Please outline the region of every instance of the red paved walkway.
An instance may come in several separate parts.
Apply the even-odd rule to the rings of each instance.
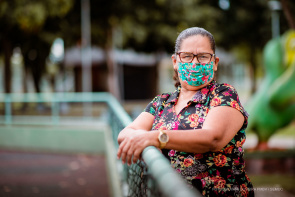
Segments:
[[[96,155],[91,156],[82,154],[76,155],[52,154],[42,153],[20,152],[0,150],[0,197],[57,197],[86,197],[91,196],[108,197],[109,195],[105,158],[104,156]]]

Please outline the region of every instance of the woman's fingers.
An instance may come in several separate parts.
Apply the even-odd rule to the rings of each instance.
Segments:
[[[132,144],[128,151],[126,157],[126,161],[128,165],[131,165],[132,162],[131,161],[133,155],[133,151]]]
[[[136,163],[139,158],[140,160],[142,150],[137,149],[137,150],[134,151],[133,158],[133,163]]]
[[[128,141],[124,140],[119,147],[118,153],[117,155],[119,160],[121,158],[123,164],[127,163],[126,162],[126,156],[129,149],[129,145],[130,143]]]
[[[133,164],[131,163],[136,163],[138,159],[140,159],[143,149],[148,145],[141,135],[134,135],[136,136],[128,137],[127,137],[120,143],[119,148],[117,154],[117,158],[119,159],[121,158],[123,164],[126,163],[129,165]]]
[[[120,159],[121,158],[122,150],[124,147],[125,142],[126,143],[125,139],[119,146],[117,153],[117,159]]]
[[[128,143],[124,144],[124,148],[123,146],[121,155],[122,163],[124,164],[128,161],[126,160],[128,152],[130,148],[130,142],[126,142]]]

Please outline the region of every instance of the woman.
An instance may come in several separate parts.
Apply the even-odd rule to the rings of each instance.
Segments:
[[[240,103],[238,95],[235,89],[231,86],[227,84],[218,84],[213,78],[218,66],[219,59],[215,54],[215,42],[213,36],[203,28],[194,27],[185,30],[179,34],[175,46],[175,54],[172,55],[172,60],[175,73],[176,84],[177,89],[173,92],[159,95],[153,99],[146,108],[131,124],[121,131],[118,137],[119,149],[117,154],[119,159],[121,158],[123,163],[127,162],[129,164],[138,160],[143,149],[149,146],[154,146],[161,149],[163,154],[170,160],[171,166],[185,178],[189,184],[196,188],[205,196],[254,196],[253,187],[249,179],[245,173],[245,163],[243,157],[243,150],[242,146],[245,141],[245,131],[247,124],[248,115]]]

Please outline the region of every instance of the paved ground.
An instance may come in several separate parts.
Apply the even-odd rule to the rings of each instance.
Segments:
[[[94,155],[96,156],[82,155],[84,154],[76,155],[50,154],[44,153],[20,152],[0,150],[0,197],[32,197],[36,196],[41,197],[84,197],[93,196],[108,197],[109,195],[106,167],[104,156]]]

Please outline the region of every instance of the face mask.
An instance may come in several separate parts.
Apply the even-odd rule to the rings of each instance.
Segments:
[[[189,85],[194,86],[199,86],[204,84],[212,80],[214,71],[213,70],[213,61],[210,62],[206,64],[196,63],[185,63],[179,62],[178,65],[178,75],[181,80],[185,82]]]

